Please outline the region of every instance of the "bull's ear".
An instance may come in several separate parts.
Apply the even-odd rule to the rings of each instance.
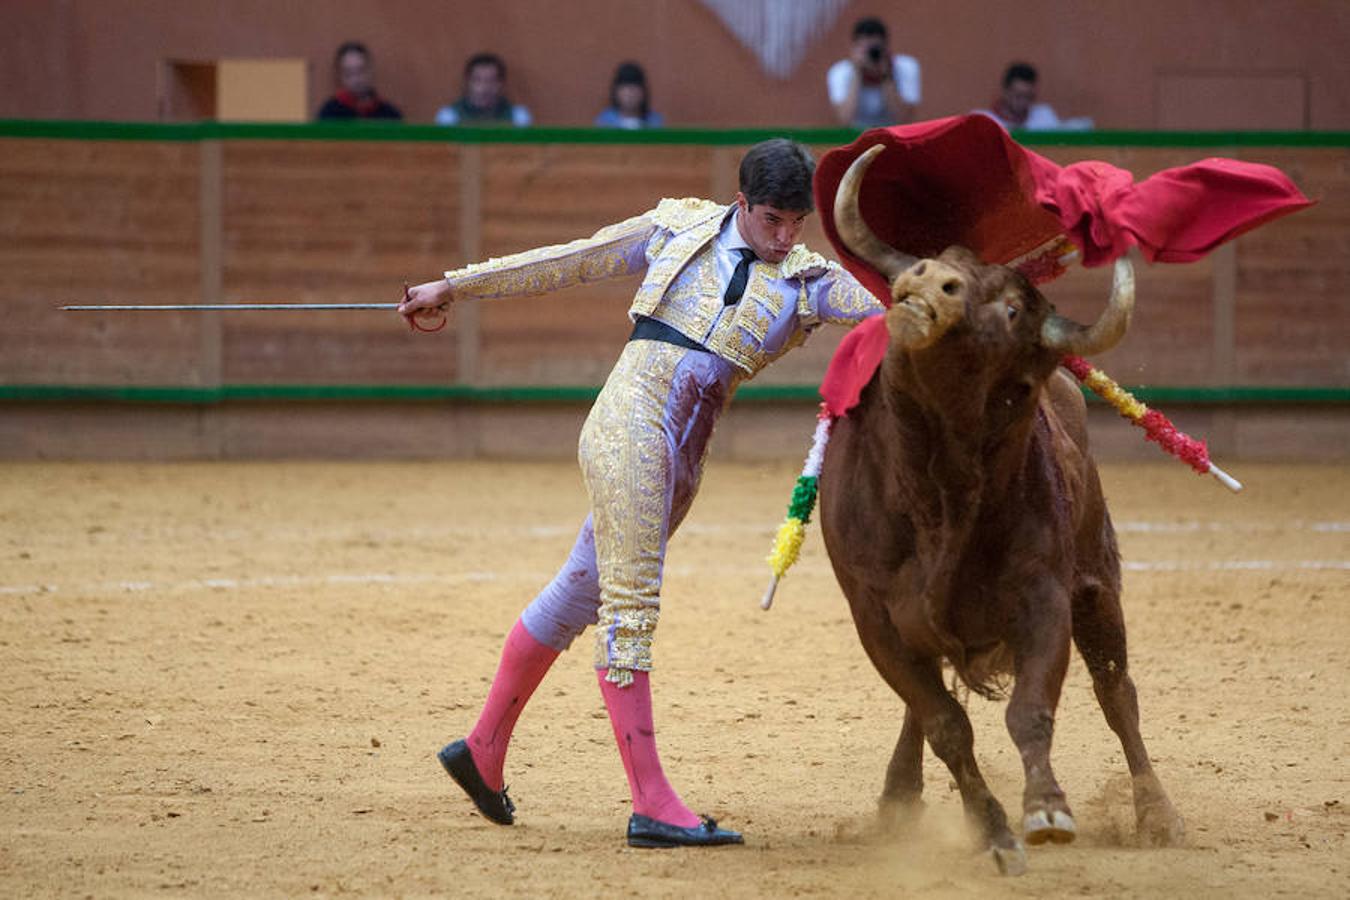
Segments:
[[[1061,353],[1084,356],[1102,352],[1114,346],[1123,338],[1129,327],[1135,300],[1135,283],[1133,265],[1123,256],[1115,262],[1112,293],[1106,309],[1092,326],[1085,326],[1059,315],[1052,310],[1042,325],[1040,339],[1043,346]]]
[[[861,216],[858,205],[858,193],[866,171],[874,159],[885,147],[881,144],[876,144],[854,160],[841,181],[835,196],[834,211],[835,227],[845,247],[884,276],[892,284],[897,276],[915,263],[915,258],[891,247],[877,238]]]

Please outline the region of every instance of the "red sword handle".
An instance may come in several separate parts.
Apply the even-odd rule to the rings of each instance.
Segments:
[[[418,323],[416,315],[408,317],[409,326],[411,331],[426,333],[436,333],[445,328],[448,322],[448,317],[443,311],[441,317],[435,327],[427,328],[423,327]],[[410,294],[410,285],[405,281],[404,286],[404,301],[406,302],[411,299]]]

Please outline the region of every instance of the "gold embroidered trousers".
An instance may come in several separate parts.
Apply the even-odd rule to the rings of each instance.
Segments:
[[[700,480],[705,453],[716,420],[729,401],[739,377],[734,366],[712,354],[651,340],[637,340],[627,343],[581,430],[579,460],[591,502],[599,596],[595,666],[609,669],[609,679],[623,685],[631,680],[631,672],[652,669],[651,639],[659,618],[660,593],[666,544],[689,508]]]

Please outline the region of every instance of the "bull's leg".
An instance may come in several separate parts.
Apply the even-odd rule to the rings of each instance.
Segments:
[[[914,660],[909,650],[903,645],[880,604],[870,607],[861,605],[854,606],[854,615],[861,643],[878,672],[886,682],[906,704],[904,721],[900,735],[888,766],[882,795],[879,801],[879,816],[884,825],[897,825],[919,812],[922,789],[922,758],[924,733],[919,716],[910,702],[911,686],[916,680],[915,672],[922,672],[925,679],[937,679],[940,687],[940,668],[935,660]]]
[[[913,709],[934,752],[946,765],[956,780],[967,816],[980,830],[984,847],[988,849],[1000,871],[1005,874],[1022,874],[1026,868],[1025,850],[1009,829],[1005,812],[991,792],[977,766],[973,751],[973,730],[964,709],[944,687],[937,673],[917,684],[913,697],[906,696],[905,701]]]
[[[901,732],[887,768],[885,782],[879,806],[880,817],[888,824],[894,824],[908,818],[923,805],[921,799],[923,787],[922,760],[924,735],[914,711],[907,706]]]
[[[1108,723],[1120,740],[1132,778],[1138,837],[1143,844],[1158,846],[1176,846],[1184,842],[1185,832],[1183,820],[1171,803],[1153,769],[1140,732],[1137,693],[1127,668],[1126,635],[1118,592],[1105,588],[1095,587],[1080,591],[1073,601],[1073,637],[1092,677],[1096,697]]]
[[[921,789],[921,739],[926,736],[935,754],[944,762],[957,782],[966,814],[980,832],[981,847],[986,848],[1003,874],[1022,874],[1026,868],[1025,848],[1009,830],[1005,813],[978,770],[973,751],[973,730],[964,709],[944,686],[938,660],[916,656],[900,639],[881,603],[869,604],[849,597],[861,643],[877,671],[906,704],[906,720],[888,771],[883,807],[894,786],[896,795],[916,797]]]
[[[1074,840],[1076,828],[1065,796],[1054,775],[1050,760],[1055,714],[1069,658],[1071,626],[1066,595],[1049,587],[1038,597],[1033,597],[1013,640],[1015,683],[1005,715],[1006,724],[1024,766],[1023,837],[1033,845],[1047,842],[1066,843]]]
[[[906,721],[888,775],[889,787],[893,770],[904,775],[912,764],[911,785],[921,786],[921,749],[913,746],[920,736],[926,736],[935,754],[944,762],[956,781],[967,817],[979,830],[981,845],[989,851],[1000,871],[1005,874],[1022,874],[1026,867],[1025,850],[1009,829],[1005,812],[990,790],[978,768],[973,751],[973,729],[964,709],[943,684],[939,667],[934,660],[918,660],[906,655],[895,655],[880,661],[873,659],[884,678],[901,696],[907,706]]]

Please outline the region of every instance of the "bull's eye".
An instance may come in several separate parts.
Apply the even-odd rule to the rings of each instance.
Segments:
[[[1016,305],[1010,303],[1007,306],[1007,313],[1009,321],[1015,320],[1020,311]]]
[[[960,282],[954,279],[943,282],[942,291],[949,296],[956,294],[960,286]]]

